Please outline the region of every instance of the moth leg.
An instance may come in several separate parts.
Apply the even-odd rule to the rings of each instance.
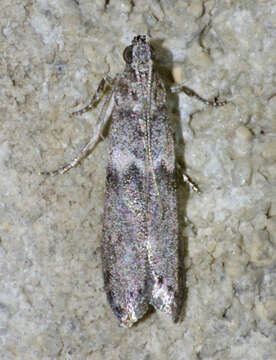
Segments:
[[[216,107],[227,105],[228,101],[219,101],[217,96],[212,100],[207,100],[203,98],[199,95],[193,90],[184,85],[175,85],[171,87],[171,92],[173,93],[177,93],[182,91],[187,95],[191,97],[194,97],[207,105],[210,105]]]
[[[78,165],[83,158],[84,158],[94,149],[98,142],[102,137],[102,132],[104,128],[107,123],[112,111],[114,104],[114,95],[115,87],[114,85],[111,93],[110,93],[105,102],[102,109],[98,120],[96,124],[95,132],[93,136],[87,144],[83,147],[78,155],[68,163],[62,167],[53,171],[45,171],[41,172],[41,175],[46,175],[51,176],[59,174],[64,174],[72,168]]]
[[[184,171],[183,168],[180,163],[177,162],[176,165],[176,167],[182,178],[185,183],[189,183],[188,184],[194,192],[199,193],[200,193],[200,190],[198,186],[194,183],[192,181],[189,177]]]
[[[103,95],[106,83],[111,86],[113,85],[113,80],[110,76],[106,75],[100,82],[97,89],[95,94],[94,95],[90,100],[87,106],[77,111],[72,112],[72,114],[70,115],[77,116],[81,115],[84,113],[90,110],[91,110],[92,107],[95,106],[102,96]]]

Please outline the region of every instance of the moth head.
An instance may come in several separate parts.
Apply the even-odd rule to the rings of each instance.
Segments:
[[[154,51],[152,45],[150,44],[146,35],[138,35],[132,40],[132,44],[125,48],[123,55],[125,62],[131,66],[134,70],[137,70],[143,72],[148,70],[152,65],[152,61],[154,57]]]

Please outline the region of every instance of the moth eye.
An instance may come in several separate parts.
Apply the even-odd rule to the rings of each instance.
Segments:
[[[129,47],[126,47],[123,53],[123,57],[126,63],[131,63],[132,61],[132,46],[127,46]]]

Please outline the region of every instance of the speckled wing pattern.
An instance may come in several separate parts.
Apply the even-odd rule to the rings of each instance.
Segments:
[[[125,51],[124,56],[126,63],[125,71],[116,78],[116,87],[114,91],[114,104],[109,139],[109,157],[107,169],[103,233],[102,254],[104,285],[108,300],[121,325],[130,327],[146,314],[150,303],[156,309],[171,314],[173,321],[177,320],[181,304],[179,285],[178,226],[176,191],[174,142],[167,113],[166,96],[165,88],[152,63],[153,50],[145,36],[137,36]]]

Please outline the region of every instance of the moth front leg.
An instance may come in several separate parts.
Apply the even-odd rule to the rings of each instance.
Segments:
[[[94,95],[90,100],[87,106],[77,111],[72,112],[72,115],[75,116],[81,115],[90,110],[95,106],[102,96],[104,92],[106,83],[112,87],[114,81],[110,76],[106,75],[100,82],[97,89],[95,94]]]
[[[62,167],[52,171],[42,171],[41,175],[53,176],[59,174],[63,174],[79,164],[81,160],[87,156],[94,149],[98,142],[102,137],[102,133],[105,126],[111,114],[113,107],[114,103],[114,99],[113,95],[117,84],[114,84],[111,92],[107,98],[103,106],[98,120],[96,126],[95,131],[93,136],[87,144],[83,147],[78,155],[68,163]],[[84,109],[74,112],[73,115],[79,115],[91,109],[97,102],[100,98],[104,90],[104,86],[106,81],[105,77],[100,83],[97,90],[95,94],[88,105]]]
[[[218,107],[226,105],[229,102],[227,101],[219,101],[217,97],[211,100],[207,100],[203,98],[199,95],[193,90],[182,84],[183,85],[175,85],[171,87],[171,92],[174,93],[178,93],[182,91],[187,95],[191,97],[194,97],[207,105],[210,105],[214,107]]]

